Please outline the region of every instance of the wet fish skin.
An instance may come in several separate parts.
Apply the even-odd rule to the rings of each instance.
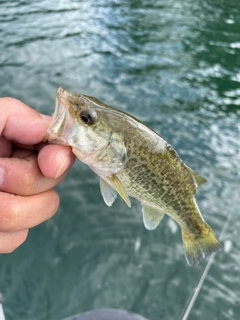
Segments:
[[[195,195],[198,187],[207,181],[183,163],[175,150],[161,137],[138,120],[126,113],[108,106],[92,97],[67,92],[65,88],[61,87],[57,90],[56,101],[56,107],[48,133],[48,140],[58,143],[70,145],[76,156],[100,176],[100,186],[103,197],[107,205],[111,206],[116,198],[117,192],[130,207],[129,196],[135,197],[142,203],[143,219],[146,229],[154,229],[159,224],[165,213],[175,220],[181,226],[186,259],[190,265],[197,264],[204,256],[220,249],[220,244],[212,230],[203,219],[195,200]]]

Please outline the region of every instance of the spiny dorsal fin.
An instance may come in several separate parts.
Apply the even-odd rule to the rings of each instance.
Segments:
[[[153,206],[145,202],[142,202],[143,221],[146,228],[146,229],[151,230],[155,229],[161,221],[164,215],[164,213],[160,208],[156,207]]]
[[[109,177],[108,178],[112,184],[115,189],[122,198],[126,203],[129,207],[131,207],[131,203],[124,187],[120,180],[118,179],[116,175],[113,175]]]
[[[100,187],[101,193],[103,197],[104,201],[108,206],[112,206],[113,203],[117,197],[117,193],[106,181],[101,178],[100,179]]]

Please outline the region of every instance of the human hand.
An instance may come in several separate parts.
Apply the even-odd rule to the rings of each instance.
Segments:
[[[7,253],[11,252],[24,242],[28,233],[28,229],[39,224],[53,216],[57,210],[59,205],[59,196],[53,188],[64,180],[66,176],[66,172],[72,165],[75,159],[70,147],[57,145],[47,145],[42,142],[46,136],[47,128],[49,127],[51,118],[47,116],[43,116],[16,99],[10,98],[0,98],[0,253]]]

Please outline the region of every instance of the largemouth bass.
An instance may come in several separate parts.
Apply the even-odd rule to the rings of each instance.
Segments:
[[[137,198],[141,202],[144,224],[147,229],[151,230],[156,228],[166,213],[177,222],[181,228],[186,260],[191,265],[196,265],[206,255],[219,250],[221,246],[213,231],[204,220],[196,203],[195,196],[198,187],[207,181],[186,165],[182,161],[175,150],[160,136],[138,120],[126,113],[106,105],[95,98],[72,92],[70,94],[65,88],[61,87],[56,92],[56,106],[51,125],[48,130],[48,140],[55,143],[71,146],[73,152],[80,160],[88,165],[100,178],[100,185],[101,193],[106,204],[111,207],[118,193],[130,208],[131,204],[129,196]]]

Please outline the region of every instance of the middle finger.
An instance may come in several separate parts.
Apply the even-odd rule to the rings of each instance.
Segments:
[[[51,179],[44,176],[41,172],[38,166],[37,157],[36,153],[32,153],[24,158],[0,158],[0,191],[6,192],[23,196],[34,195],[51,189],[63,181],[66,176],[66,172],[57,179]]]

